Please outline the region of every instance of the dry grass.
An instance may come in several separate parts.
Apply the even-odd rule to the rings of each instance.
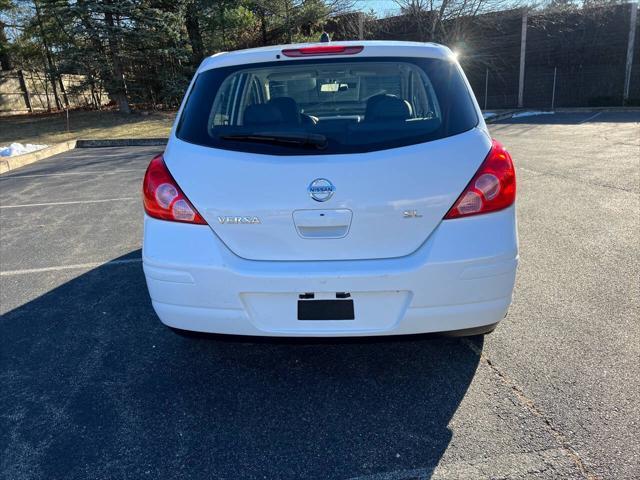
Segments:
[[[70,111],[69,116],[70,131],[67,132],[65,113],[29,115],[20,115],[0,117],[0,146],[9,144],[13,142],[43,144],[49,145],[74,138],[81,139],[134,138],[160,138],[168,136],[174,117],[176,112],[156,112],[145,115],[138,113],[124,115],[111,111],[96,112],[92,111]]]

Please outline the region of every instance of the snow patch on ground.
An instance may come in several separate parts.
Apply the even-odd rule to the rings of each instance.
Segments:
[[[495,112],[487,111],[485,112],[483,112],[483,118],[486,119],[493,117],[497,115]]]
[[[28,153],[42,149],[47,147],[49,145],[27,144],[13,143],[7,146],[0,146],[0,157],[8,157],[20,155]]]
[[[552,111],[525,111],[527,112],[522,112],[514,113],[511,118],[517,118],[533,116],[540,115],[548,115],[556,113]]]

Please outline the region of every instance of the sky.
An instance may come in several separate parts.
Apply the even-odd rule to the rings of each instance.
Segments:
[[[397,13],[399,9],[398,5],[392,0],[357,0],[356,7],[359,10],[367,11],[371,9],[375,10],[378,17],[383,17],[389,13]]]

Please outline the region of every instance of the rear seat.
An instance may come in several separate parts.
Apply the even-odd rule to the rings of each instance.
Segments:
[[[245,108],[243,119],[244,119],[244,125],[290,124],[295,125],[316,125],[319,120],[315,117],[302,113],[300,107],[294,99],[290,97],[276,97],[263,104],[253,104]]]

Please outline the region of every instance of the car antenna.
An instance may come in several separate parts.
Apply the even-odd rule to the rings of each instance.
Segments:
[[[328,33],[325,31],[323,31],[320,38],[320,42],[323,43],[327,43],[331,41],[331,40]]]

